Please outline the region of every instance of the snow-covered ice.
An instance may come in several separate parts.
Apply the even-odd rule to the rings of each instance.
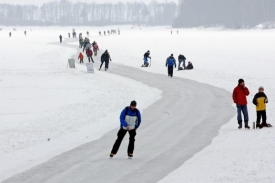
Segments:
[[[47,43],[56,42],[61,31],[57,27],[55,31],[46,31],[43,29],[33,28],[32,32],[27,28],[18,29],[13,34],[11,38],[7,37],[9,31],[8,28],[0,33],[1,42],[6,44],[0,44],[0,87],[1,91],[0,100],[1,101],[0,112],[1,119],[0,124],[0,157],[1,161],[0,170],[0,181],[5,178],[25,169],[33,166],[57,155],[87,142],[97,139],[107,132],[118,126],[118,113],[132,100],[137,100],[139,109],[143,110],[156,100],[160,98],[161,91],[147,86],[141,83],[114,75],[108,75],[99,73],[93,74],[88,74],[85,68],[76,66],[76,69],[67,69],[67,61],[76,51],[75,49],[65,48]],[[27,36],[22,35],[25,29],[28,30]]]
[[[75,57],[75,49],[46,44],[50,42],[57,42],[60,32],[66,37],[71,28],[62,28],[58,31],[51,28],[45,28],[35,31],[35,27],[25,38],[22,29],[22,36],[19,30],[9,39],[7,30],[0,32],[1,40],[0,69],[1,104],[1,121],[0,128],[1,146],[0,159],[4,159],[5,166],[0,165],[0,180],[56,155],[79,145],[97,138],[116,127],[118,121],[110,120],[116,118],[122,107],[134,98],[139,98],[140,108],[144,109],[159,98],[161,91],[153,89],[138,82],[113,75],[103,74],[99,71],[94,75],[86,74],[84,66],[74,70],[66,69],[67,57]],[[183,77],[216,86],[232,92],[239,78],[243,78],[251,93],[248,99],[249,105],[250,123],[255,120],[255,109],[251,101],[259,86],[264,86],[269,100],[267,107],[268,122],[273,123],[275,106],[274,101],[275,88],[273,82],[275,65],[273,60],[275,56],[273,45],[275,39],[274,30],[225,30],[209,29],[205,30],[185,29],[180,30],[178,35],[170,35],[170,29],[161,27],[155,28],[142,28],[142,30],[132,30],[124,26],[121,36],[97,37],[98,30],[103,28],[95,28],[90,32],[99,44],[100,48],[109,50],[114,62],[139,68],[149,72],[166,74],[165,60],[172,52],[176,57],[181,53],[194,63],[195,71],[175,71],[175,77]],[[182,166],[159,182],[274,182],[275,158],[273,144],[275,137],[274,128],[258,130],[237,130],[236,118],[234,118],[221,128],[219,135],[213,140],[212,144],[185,162]],[[152,68],[141,68],[143,54],[146,50],[151,50],[152,62]],[[189,106],[195,110],[200,101],[194,101],[194,106]],[[107,105],[110,114],[104,117]],[[84,34],[87,28],[80,28]],[[110,101],[110,105],[104,104]]]

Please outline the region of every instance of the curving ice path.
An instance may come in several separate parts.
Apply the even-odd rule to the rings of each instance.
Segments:
[[[213,138],[218,135],[220,127],[234,117],[235,111],[231,104],[231,97],[229,92],[212,86],[181,78],[172,78],[159,74],[154,74],[130,67],[111,63],[109,73],[127,77],[159,89],[163,91],[162,98],[153,104],[146,110],[142,114],[142,122],[141,127],[137,132],[136,143],[134,157],[131,161],[127,159],[127,152],[128,134],[125,138],[118,153],[113,159],[109,159],[109,154],[112,146],[116,138],[118,128],[111,131],[99,139],[75,148],[29,170],[3,181],[3,183],[108,183],[112,182],[117,183],[152,183],[157,182],[176,169],[195,154],[210,144]],[[95,59],[96,65],[98,67],[99,61]]]

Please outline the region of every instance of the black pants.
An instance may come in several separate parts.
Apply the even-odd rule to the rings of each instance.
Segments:
[[[172,78],[173,74],[173,66],[168,66],[168,76],[171,76]]]
[[[103,65],[104,61],[101,61],[101,64],[99,69],[101,69],[102,65]]]
[[[117,140],[116,140],[114,145],[113,146],[111,153],[116,154],[120,146],[123,139],[127,132],[127,130],[121,129],[120,129],[117,135]],[[136,133],[136,130],[130,130],[129,132],[128,130],[129,136],[130,134],[128,149],[128,154],[133,154],[134,149],[134,145]]]
[[[89,64],[91,60],[94,64],[93,58],[92,57],[88,57]]]
[[[105,68],[108,69],[109,65],[109,60],[107,61],[105,61]]]
[[[83,63],[83,59],[80,59],[80,63]]]
[[[256,120],[257,124],[261,124],[260,123],[262,117],[262,123],[265,124],[266,124],[267,117],[266,116],[266,110],[262,111],[257,111],[257,122]]]
[[[109,63],[109,61],[106,61],[102,61],[100,66],[100,70],[102,66],[104,62],[105,62],[105,69],[108,69]]]

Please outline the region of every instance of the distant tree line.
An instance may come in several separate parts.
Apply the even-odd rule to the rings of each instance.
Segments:
[[[58,1],[56,1],[45,3],[41,6],[29,5],[22,5],[0,4],[0,24],[5,25],[93,25],[98,26],[119,24],[156,25],[171,25],[173,22],[177,14],[177,4],[172,2],[161,3],[154,1],[148,4],[139,2],[127,3],[107,3],[103,4],[93,3],[84,3],[80,2],[74,3],[67,0]]]
[[[216,26],[223,26],[227,28],[250,28],[254,27],[259,24],[266,22],[271,22],[275,20],[275,0],[181,0],[179,10],[179,15],[176,19],[174,23],[174,27],[192,27],[205,26],[209,27]]]

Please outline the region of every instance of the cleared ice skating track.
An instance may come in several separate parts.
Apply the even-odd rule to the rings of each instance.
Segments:
[[[20,174],[16,175],[2,183],[111,183],[154,183],[160,180],[179,167],[192,156],[210,144],[212,140],[217,134],[221,126],[229,121],[235,114],[234,109],[231,105],[231,94],[222,89],[217,88],[212,86],[181,78],[170,78],[165,75],[155,74],[138,69],[117,64],[111,63],[109,73],[127,77],[145,84],[159,89],[163,91],[162,98],[153,104],[146,110],[142,114],[142,122],[141,127],[137,132],[134,156],[132,160],[127,160],[127,153],[128,135],[126,135],[118,153],[113,159],[108,158],[112,146],[116,138],[118,128],[111,131],[98,140],[85,144],[52,159]],[[99,60],[95,59],[97,69],[99,64]],[[69,45],[65,45],[71,47],[76,47]]]

